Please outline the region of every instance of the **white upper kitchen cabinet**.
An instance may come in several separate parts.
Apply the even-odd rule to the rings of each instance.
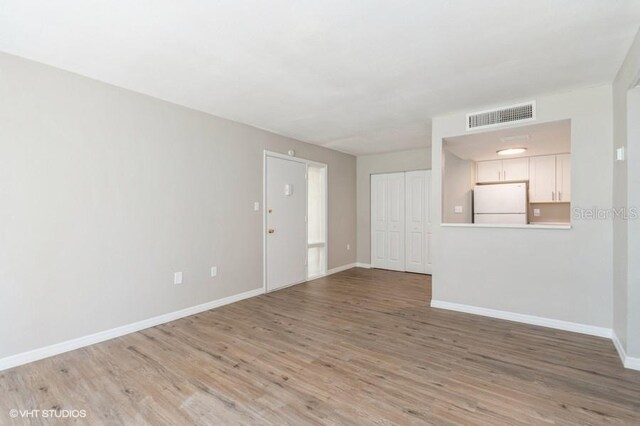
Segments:
[[[488,183],[510,181],[524,181],[529,179],[529,162],[528,158],[517,158],[513,159],[503,160],[481,161],[476,163],[476,183]]]
[[[557,192],[556,201],[567,202],[571,201],[571,181],[570,177],[571,173],[571,167],[570,154],[562,154],[556,156],[556,190]]]
[[[491,183],[529,181],[529,199],[531,203],[564,202],[571,202],[571,154],[558,154],[554,155],[539,156],[487,161],[480,161],[476,163],[476,183]]]
[[[556,185],[556,155],[530,157],[530,202],[550,202],[555,201]]]
[[[530,157],[530,202],[534,203],[539,202],[570,202],[571,198],[571,176],[570,154],[553,155],[534,157]]]
[[[501,181],[502,175],[502,160],[495,160],[493,161],[482,161],[476,163],[476,180],[478,183],[497,182]]]
[[[502,181],[524,181],[529,179],[529,158],[515,158],[513,159],[508,159],[502,160]]]

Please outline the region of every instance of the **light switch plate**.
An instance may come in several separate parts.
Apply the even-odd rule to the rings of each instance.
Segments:
[[[254,202],[254,211],[256,211],[256,212],[260,210],[260,203],[258,202]]]
[[[174,284],[177,285],[182,284],[183,281],[182,272],[175,272],[174,275]]]
[[[624,147],[620,147],[616,149],[616,161],[621,162],[625,161],[625,149]]]
[[[212,268],[211,266],[211,277],[213,277],[217,276],[217,266],[213,266]]]

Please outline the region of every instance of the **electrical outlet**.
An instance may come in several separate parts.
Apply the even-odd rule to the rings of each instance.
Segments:
[[[256,211],[256,212],[260,210],[260,203],[258,202],[254,202],[254,211]]]
[[[183,283],[183,279],[182,272],[175,272],[174,275],[174,284],[177,285],[181,284]]]
[[[534,217],[539,217],[541,214],[541,210],[539,208],[535,208],[534,207],[533,212]]]
[[[216,277],[217,275],[217,266],[213,266],[212,268],[211,266],[211,277]]]
[[[455,206],[454,209],[454,213],[459,214],[463,213],[463,206]]]

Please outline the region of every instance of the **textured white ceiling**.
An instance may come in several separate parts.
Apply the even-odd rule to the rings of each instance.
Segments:
[[[445,149],[462,159],[477,161],[554,154],[571,153],[571,120],[562,120],[553,122],[529,125],[455,137],[445,138]],[[502,157],[496,154],[499,149],[523,147],[528,150],[521,154]],[[517,140],[509,139],[515,137],[524,137]]]
[[[430,117],[443,113],[543,93],[612,81],[640,23],[640,0],[415,0],[217,0],[1,0],[0,5],[0,50],[78,73],[113,84],[301,140],[356,154],[406,149],[430,145]]]

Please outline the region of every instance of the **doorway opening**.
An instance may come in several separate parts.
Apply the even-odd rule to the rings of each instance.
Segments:
[[[532,124],[451,137],[443,139],[441,203],[443,225],[487,227],[555,227],[566,228],[571,225],[571,196],[572,192],[571,173],[571,119]]]

